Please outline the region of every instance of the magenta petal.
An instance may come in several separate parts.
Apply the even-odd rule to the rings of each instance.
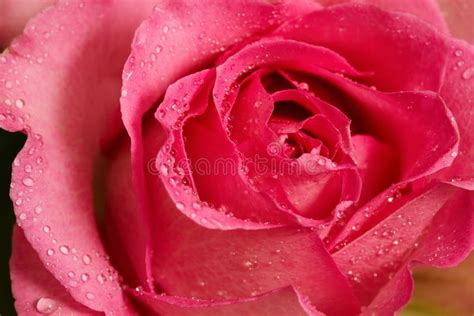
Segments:
[[[397,167],[398,164],[397,153],[392,146],[382,143],[369,135],[354,135],[352,138],[352,142],[355,152],[355,157],[362,180],[362,191],[359,205],[363,205],[370,199],[391,185],[395,180],[399,171]]]
[[[320,3],[324,5],[332,5],[349,2],[352,3],[357,3],[377,6],[383,10],[407,13],[414,15],[420,18],[434,26],[440,31],[444,33],[448,32],[447,26],[437,0],[395,0],[397,1],[389,0],[319,0]],[[456,2],[451,0],[446,0],[449,2]]]
[[[159,230],[154,249],[156,254],[154,258],[155,280],[166,294],[204,299],[239,299],[260,294],[293,284],[301,297],[305,297],[318,310],[331,314],[345,313],[350,314],[357,312],[358,305],[347,285],[345,279],[336,268],[316,233],[292,228],[281,228],[252,231],[235,230],[231,231],[210,230],[199,226],[180,215],[162,210],[158,219]],[[321,284],[324,284],[324,291],[319,291]],[[341,302],[340,297],[346,298]]]
[[[314,73],[324,69],[334,72],[342,73],[351,76],[359,76],[363,75],[355,69],[341,56],[326,48],[290,40],[274,39],[268,39],[250,44],[228,59],[222,64],[217,67],[217,73],[216,84],[214,88],[214,99],[220,115],[224,117],[229,109],[225,101],[229,98],[229,94],[234,92],[232,88],[236,81],[244,75],[252,72],[255,68],[262,67],[274,68],[286,70],[303,71],[310,73]],[[314,61],[308,64],[307,60]]]
[[[103,313],[96,312],[75,301],[66,291],[64,287],[56,280],[54,276],[47,271],[35,252],[25,238],[22,230],[15,226],[13,236],[12,257],[10,261],[10,268],[12,284],[12,289],[15,300],[15,308],[18,315],[23,316],[36,315],[38,311],[42,314],[50,314],[46,311],[60,311],[61,314],[88,315],[103,315]],[[71,278],[69,282],[77,282]]]
[[[473,219],[472,208],[472,197],[470,192],[447,185],[440,184],[432,186],[399,208],[388,217],[340,250],[332,255],[338,265],[349,277],[352,281],[352,285],[362,303],[366,305],[371,303],[379,293],[391,282],[397,282],[396,278],[404,276],[397,274],[413,261],[421,261],[439,266],[450,266],[456,264],[466,256],[472,248]],[[393,312],[401,307],[405,302],[400,301],[400,305],[393,309],[384,309],[388,313]],[[400,293],[386,294],[396,297]],[[409,297],[411,293],[405,293],[405,297]],[[379,207],[388,207],[389,203]],[[409,286],[405,291],[411,291]]]
[[[111,118],[119,118],[120,73],[129,49],[129,42],[139,21],[150,8],[125,1],[111,2],[62,2],[31,20],[24,34],[12,43],[7,53],[0,57],[0,126],[11,131],[23,130],[28,134],[28,140],[14,163],[11,195],[19,224],[24,230],[25,236],[53,276],[57,278],[77,301],[95,310],[120,313],[127,305],[119,289],[120,285],[114,269],[106,259],[106,254],[96,226],[94,215],[94,194],[92,186],[95,160],[99,158],[102,143],[109,137],[110,126],[115,128],[118,123]],[[71,270],[79,281],[82,274],[86,274],[95,279],[98,274],[110,274],[111,280],[102,284],[92,281],[79,283],[77,287],[70,286],[67,274]],[[86,293],[94,294],[95,300],[88,299]],[[122,23],[112,23],[119,18]]]
[[[245,228],[266,228],[268,223],[275,225],[285,221],[284,215],[277,212],[272,202],[257,193],[248,191],[248,196],[238,196],[235,187],[242,194],[247,189],[245,184],[239,176],[239,160],[226,136],[212,100],[210,88],[214,78],[214,70],[204,70],[204,71],[185,77],[169,87],[164,100],[157,111],[156,115],[168,132],[165,146],[159,151],[157,159],[157,170],[161,171],[161,176],[164,186],[175,203],[177,209],[202,225],[212,228],[226,229]],[[216,209],[228,208],[232,216]],[[249,209],[256,209],[253,215],[248,212]],[[208,186],[214,182],[217,186]],[[212,137],[213,143],[208,142]]]
[[[441,87],[447,52],[449,48],[445,40],[437,31],[413,16],[385,12],[372,6],[356,5],[343,5],[313,12],[296,21],[291,21],[285,24],[276,31],[274,35],[329,48],[338,53],[346,59],[359,70],[373,73],[373,77],[365,80],[369,85],[373,85],[382,90],[396,91],[413,90],[427,90],[438,91]]]
[[[306,307],[304,303],[297,296],[295,292],[291,287],[276,290],[253,297],[232,300],[210,301],[164,296],[154,296],[147,293],[139,293],[128,291],[130,297],[144,312],[163,315],[202,316],[224,315],[229,316],[254,315],[284,315],[307,316],[308,314],[312,316],[323,316],[323,314],[310,307]]]
[[[399,152],[401,167],[399,179],[403,181],[411,181],[436,172],[451,165],[458,154],[459,142],[458,128],[452,114],[440,96],[430,91],[387,93],[376,91],[341,77],[328,73],[321,73],[322,77],[327,81],[332,83],[350,97],[351,102],[345,102],[344,106],[350,117],[353,117],[353,124],[359,124],[366,134],[375,135],[381,138],[381,140],[394,146]],[[414,132],[417,137],[413,137]],[[430,120],[425,119],[429,116]]]
[[[445,79],[440,93],[453,115],[459,129],[460,137],[459,152],[452,166],[448,169],[442,172],[438,176],[446,181],[474,191],[474,136],[473,132],[474,126],[474,46],[465,43],[460,41],[452,41],[452,49],[449,55],[446,70]]]

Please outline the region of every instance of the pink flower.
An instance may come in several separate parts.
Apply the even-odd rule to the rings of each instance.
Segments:
[[[451,36],[436,3],[432,1],[324,1],[189,1],[138,1],[90,1],[62,1],[36,15],[0,58],[0,126],[10,131],[24,131],[29,138],[14,163],[11,194],[19,227],[15,228],[11,272],[16,308],[20,315],[57,313],[124,315],[359,315],[391,315],[407,304],[412,292],[411,265],[416,262],[437,267],[451,267],[462,261],[472,249],[473,225],[473,157],[474,47]],[[450,23],[451,31],[470,40],[472,34]]]

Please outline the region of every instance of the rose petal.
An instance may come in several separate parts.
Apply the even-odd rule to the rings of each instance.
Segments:
[[[336,301],[342,294],[345,298],[344,305],[327,302],[328,306],[335,306],[352,311],[357,308],[357,303],[353,301],[351,292],[346,292],[345,281],[334,268],[319,240],[314,232],[300,232],[292,228],[272,231],[267,230],[257,231],[247,236],[244,230],[221,231],[205,229],[206,223],[199,222],[199,225],[182,215],[168,195],[158,178],[148,173],[146,187],[149,191],[154,211],[150,225],[154,233],[152,242],[153,272],[156,284],[156,292],[163,291],[168,294],[180,293],[188,297],[185,292],[192,287],[208,297],[220,286],[230,287],[234,296],[240,293],[244,301],[253,299],[248,298],[253,291],[258,291],[255,299],[259,299],[258,294],[266,292],[253,287],[259,282],[271,291],[280,287],[278,284],[287,285],[291,282],[283,282],[292,278],[288,273],[288,266],[294,263],[297,268],[292,277],[303,282],[314,279],[300,276],[301,272],[314,273],[312,266],[319,267],[313,262],[303,265],[298,261],[300,257],[310,259],[322,254],[320,267],[325,271],[314,278],[330,278],[330,284],[335,287]],[[196,302],[192,305],[191,300],[158,296],[158,310],[172,312],[186,313],[180,308],[202,304]],[[257,255],[257,259],[261,260],[261,268],[248,275],[254,280],[241,289],[242,274],[248,268],[243,260],[248,258],[253,259],[252,250]],[[327,295],[316,290],[308,290],[308,294],[298,290],[299,299],[307,311],[312,308],[305,297],[309,294],[310,299],[318,300],[312,296]],[[202,287],[199,282],[200,274],[204,277],[210,277],[214,285],[210,287]],[[240,301],[226,302],[224,297],[217,296],[212,299],[215,305],[236,303]],[[151,297],[143,291],[133,291],[138,300]],[[233,249],[224,247],[222,243],[231,245],[235,241],[233,256],[226,254]],[[258,311],[269,308],[263,301],[260,307],[250,306]],[[135,200],[135,204],[128,204],[132,211],[137,208],[136,197],[131,196],[131,201]],[[317,252],[298,246],[300,242],[314,248]],[[239,268],[233,276],[233,270],[225,265],[232,264]],[[286,238],[281,239],[277,232],[284,233],[289,232]],[[294,251],[301,248],[301,256],[294,256]],[[223,281],[218,278],[235,278],[235,281]],[[124,166],[124,172],[129,173],[131,166]],[[293,310],[299,310],[295,305],[285,306]],[[206,313],[206,309],[193,311],[193,313]],[[163,301],[178,307],[163,306]],[[272,264],[265,265],[265,260],[273,260]],[[177,281],[178,277],[186,278],[185,282]],[[241,311],[245,307],[236,306],[236,311]],[[283,305],[275,304],[276,311]],[[289,298],[282,299],[281,303],[288,302]],[[275,271],[281,271],[281,276],[277,276]],[[205,251],[200,250],[200,246],[205,247]],[[229,305],[230,313],[234,307]],[[245,238],[239,241],[239,235]],[[204,264],[209,259],[209,265]],[[167,282],[162,282],[164,276]],[[209,302],[201,303],[207,306]],[[183,269],[176,269],[177,265]],[[153,140],[152,136],[147,141]],[[127,194],[133,194],[129,190]],[[318,304],[315,308],[320,309]]]
[[[69,291],[74,299],[95,310],[121,313],[126,306],[113,268],[104,256],[105,252],[95,224],[92,183],[95,159],[99,157],[101,141],[107,139],[109,132],[107,121],[114,129],[119,122],[111,120],[114,116],[118,118],[118,103],[120,80],[119,74],[129,49],[129,41],[138,22],[151,8],[126,1],[101,3],[78,3],[62,2],[31,20],[24,34],[16,39],[6,54],[0,57],[0,87],[1,127],[11,131],[22,130],[28,133],[28,140],[15,161],[11,194],[19,224],[23,227],[26,237],[48,269]],[[87,282],[80,282],[76,288],[69,284],[67,274],[70,270],[79,278],[92,278]],[[107,274],[107,270],[112,273],[110,281],[100,285],[95,279],[99,273]],[[113,23],[120,18],[122,23]]]
[[[316,309],[330,314],[345,313],[356,313],[357,304],[345,284],[346,280],[340,275],[316,234],[310,231],[302,231],[292,228],[281,228],[253,231],[245,231],[241,230],[225,231],[210,230],[197,225],[170,209],[163,208],[157,217],[157,231],[154,262],[155,280],[167,294],[205,299],[234,298],[242,298],[263,293],[292,284],[301,296],[306,297]],[[325,287],[324,291],[318,290],[322,283]],[[341,302],[340,297],[346,298]]]
[[[167,145],[159,152],[157,159],[157,169],[163,172],[161,176],[165,187],[176,204],[177,209],[199,223],[209,227],[223,229],[225,224],[227,229],[236,228],[265,228],[267,224],[274,225],[289,222],[285,214],[279,213],[275,206],[264,196],[249,190],[238,174],[240,167],[238,158],[225,134],[211,97],[211,89],[215,76],[213,70],[207,70],[185,77],[169,87],[164,100],[156,114],[168,131]],[[225,207],[236,216],[235,217],[213,209]],[[216,183],[220,190],[213,186],[209,186],[209,182]],[[213,139],[213,144],[209,144],[208,139]],[[247,211],[254,208],[253,214]],[[249,218],[255,222],[248,222]],[[209,219],[214,218],[215,222]]]
[[[12,259],[11,257],[10,266],[13,294],[15,298],[15,306],[16,312],[20,315],[32,315],[38,313],[45,314],[49,310],[52,312],[57,311],[63,314],[86,315],[103,315],[103,313],[96,312],[78,303],[66,292],[64,287],[46,270],[36,253],[25,238],[22,230],[15,226],[13,234]],[[68,282],[77,282],[70,278]]]
[[[474,165],[472,162],[474,159],[474,141],[472,131],[474,127],[474,46],[458,41],[452,41],[452,48],[448,57],[448,63],[446,69],[445,79],[440,93],[453,115],[459,129],[460,137],[459,152],[452,166],[436,176],[458,186],[474,190]]]
[[[389,93],[380,92],[327,72],[321,72],[321,78],[339,88],[338,93],[342,101],[339,105],[346,114],[353,119],[352,124],[356,125],[365,134],[375,135],[385,142],[397,147],[400,154],[401,167],[399,180],[406,181],[411,181],[433,173],[451,165],[458,154],[458,128],[451,113],[442,99],[436,94],[428,91]],[[425,120],[428,115],[431,120]],[[347,93],[348,99],[343,95]],[[414,133],[418,137],[413,137]]]
[[[398,282],[399,271],[403,271],[411,261],[420,261],[439,266],[451,266],[456,264],[470,252],[472,245],[473,216],[472,211],[472,196],[470,192],[447,185],[440,184],[432,186],[419,194],[401,207],[380,223],[346,246],[332,255],[339,267],[346,272],[352,281],[352,285],[362,303],[366,305],[371,303],[382,288],[391,282]],[[392,293],[391,296],[402,295],[408,299],[410,293],[401,291],[402,293]],[[401,305],[385,309],[388,314],[399,309]],[[406,304],[401,300],[396,300],[401,304]],[[408,286],[405,291],[411,291]]]
[[[352,144],[354,145],[355,155],[362,180],[362,193],[359,201],[359,205],[364,205],[367,201],[381,192],[392,184],[397,176],[398,172],[396,167],[398,163],[397,152],[390,146],[381,142],[370,136],[359,134],[352,137]]]
[[[413,14],[434,26],[440,31],[444,33],[448,32],[447,26],[439,6],[436,0],[418,0],[414,1],[410,0],[399,0],[395,1],[391,0],[319,0],[320,3],[324,5],[332,5],[349,2],[352,3],[357,3],[369,5],[374,5],[384,10],[391,11],[396,11]]]
[[[130,294],[133,300],[147,312],[163,315],[201,316],[224,315],[229,316],[252,315],[256,316],[265,315],[298,315],[305,316],[309,314],[305,311],[311,311],[311,315],[318,316],[322,316],[323,314],[309,308],[303,309],[294,290],[290,287],[249,298],[223,301],[213,301],[195,300],[175,297],[157,296],[153,296],[147,293],[137,294],[135,291]]]
[[[33,16],[42,10],[55,2],[55,0],[43,0],[39,1],[19,0],[2,0],[0,3],[0,51],[9,44],[10,41],[16,36],[20,34],[27,21]]]
[[[369,85],[375,85],[378,89],[392,91],[417,90],[427,90],[438,91],[441,87],[446,58],[449,47],[444,38],[427,24],[412,16],[385,12],[372,6],[358,5],[351,4],[338,6],[314,12],[294,21],[288,22],[275,31],[275,35],[294,40],[301,41],[329,48],[340,54],[359,70],[374,74],[363,81]]]

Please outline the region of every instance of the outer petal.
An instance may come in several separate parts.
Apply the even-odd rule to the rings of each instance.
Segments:
[[[373,76],[364,81],[369,85],[374,85],[377,89],[392,91],[417,90],[426,90],[439,91],[442,83],[444,70],[449,47],[445,39],[437,32],[428,25],[412,16],[385,12],[372,6],[358,5],[351,4],[333,7],[325,10],[316,11],[296,21],[290,21],[277,30],[274,34],[288,38],[318,45],[331,49],[347,59],[350,64],[363,71],[372,72]]]
[[[177,315],[188,316],[211,316],[215,315],[238,316],[242,315],[259,316],[265,316],[308,315],[300,304],[294,291],[289,287],[250,298],[238,300],[218,301],[211,301],[195,300],[173,297],[153,296],[145,293],[141,294],[132,293],[134,300],[141,306],[145,312],[167,316]],[[312,310],[310,315],[315,316],[322,316],[323,314]]]
[[[474,46],[468,44],[460,41],[452,41],[452,47],[448,59],[447,68],[443,85],[440,93],[449,108],[453,114],[459,128],[460,136],[459,154],[455,160],[452,167],[443,172],[440,176],[446,181],[450,181],[454,184],[472,190],[474,189],[474,118]]]
[[[20,34],[27,21],[38,12],[55,2],[55,0],[40,0],[36,1],[24,0],[0,0],[0,52],[2,47],[6,47],[11,40],[16,36]]]
[[[28,140],[14,164],[11,194],[19,224],[24,228],[26,237],[48,269],[69,291],[76,300],[93,309],[121,313],[126,306],[113,268],[107,260],[95,223],[92,183],[95,161],[100,151],[100,142],[107,138],[108,131],[115,128],[118,123],[111,120],[114,116],[118,118],[118,103],[120,79],[120,71],[129,49],[129,41],[138,22],[149,9],[126,1],[106,2],[83,1],[79,3],[73,2],[63,2],[39,15],[29,23],[24,34],[15,41],[5,55],[0,57],[0,126],[11,131],[22,130],[28,133]],[[101,284],[95,280],[99,274],[110,275],[110,281]],[[67,275],[69,271],[75,272],[74,284]]]
[[[66,292],[64,288],[45,268],[35,252],[25,238],[22,230],[16,227],[13,233],[13,251],[10,266],[13,294],[15,298],[15,308],[17,313],[21,316],[38,315],[42,311],[47,311],[48,302],[51,302],[50,309],[51,312],[56,311],[56,314],[68,315],[72,314],[77,315],[103,315],[103,313],[96,312],[78,303]]]
[[[403,277],[403,271],[411,261],[419,261],[438,266],[453,266],[460,262],[470,251],[473,243],[472,234],[473,227],[472,196],[470,192],[447,185],[435,185],[419,194],[401,207],[383,221],[337,252],[333,256],[338,265],[351,278],[353,287],[363,304],[374,303],[379,292],[386,291],[384,287],[394,290],[399,287],[390,285],[391,282],[399,282],[398,277]],[[385,312],[390,313],[400,308],[408,300],[411,281],[405,278],[406,286],[401,286],[406,290],[383,294],[387,298],[391,297],[398,302],[397,306],[392,304],[392,309],[384,308]],[[399,297],[404,295],[405,299]]]
[[[445,33],[449,32],[447,26],[439,6],[436,0],[395,0],[397,1],[389,0],[319,0],[320,3],[324,5],[331,5],[348,2],[375,5],[385,10],[392,11],[397,11],[412,14],[422,19],[436,27],[440,31]],[[452,0],[444,0],[448,2]]]
[[[230,231],[220,231],[204,228],[189,220],[174,209],[173,204],[162,199],[162,195],[156,194],[154,205],[162,206],[153,222],[156,232],[154,247],[154,274],[157,284],[165,293],[188,297],[192,296],[203,299],[238,299],[260,294],[293,284],[299,294],[301,299],[305,298],[306,303],[323,312],[332,313],[352,314],[357,312],[358,303],[346,286],[346,281],[334,266],[331,258],[327,254],[320,240],[314,232],[289,228],[266,229],[255,231],[234,230]],[[159,192],[159,183],[150,183],[150,187]],[[325,284],[325,291],[318,291],[320,284]],[[344,301],[340,301],[339,297],[345,297]]]

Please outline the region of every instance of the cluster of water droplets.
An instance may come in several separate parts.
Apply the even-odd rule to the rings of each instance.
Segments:
[[[469,80],[474,77],[474,65],[467,65],[463,58],[464,54],[463,50],[459,49],[458,49],[454,51],[454,56],[458,59],[455,63],[453,67],[454,72],[455,71],[460,70],[461,72],[461,78],[465,80]]]

